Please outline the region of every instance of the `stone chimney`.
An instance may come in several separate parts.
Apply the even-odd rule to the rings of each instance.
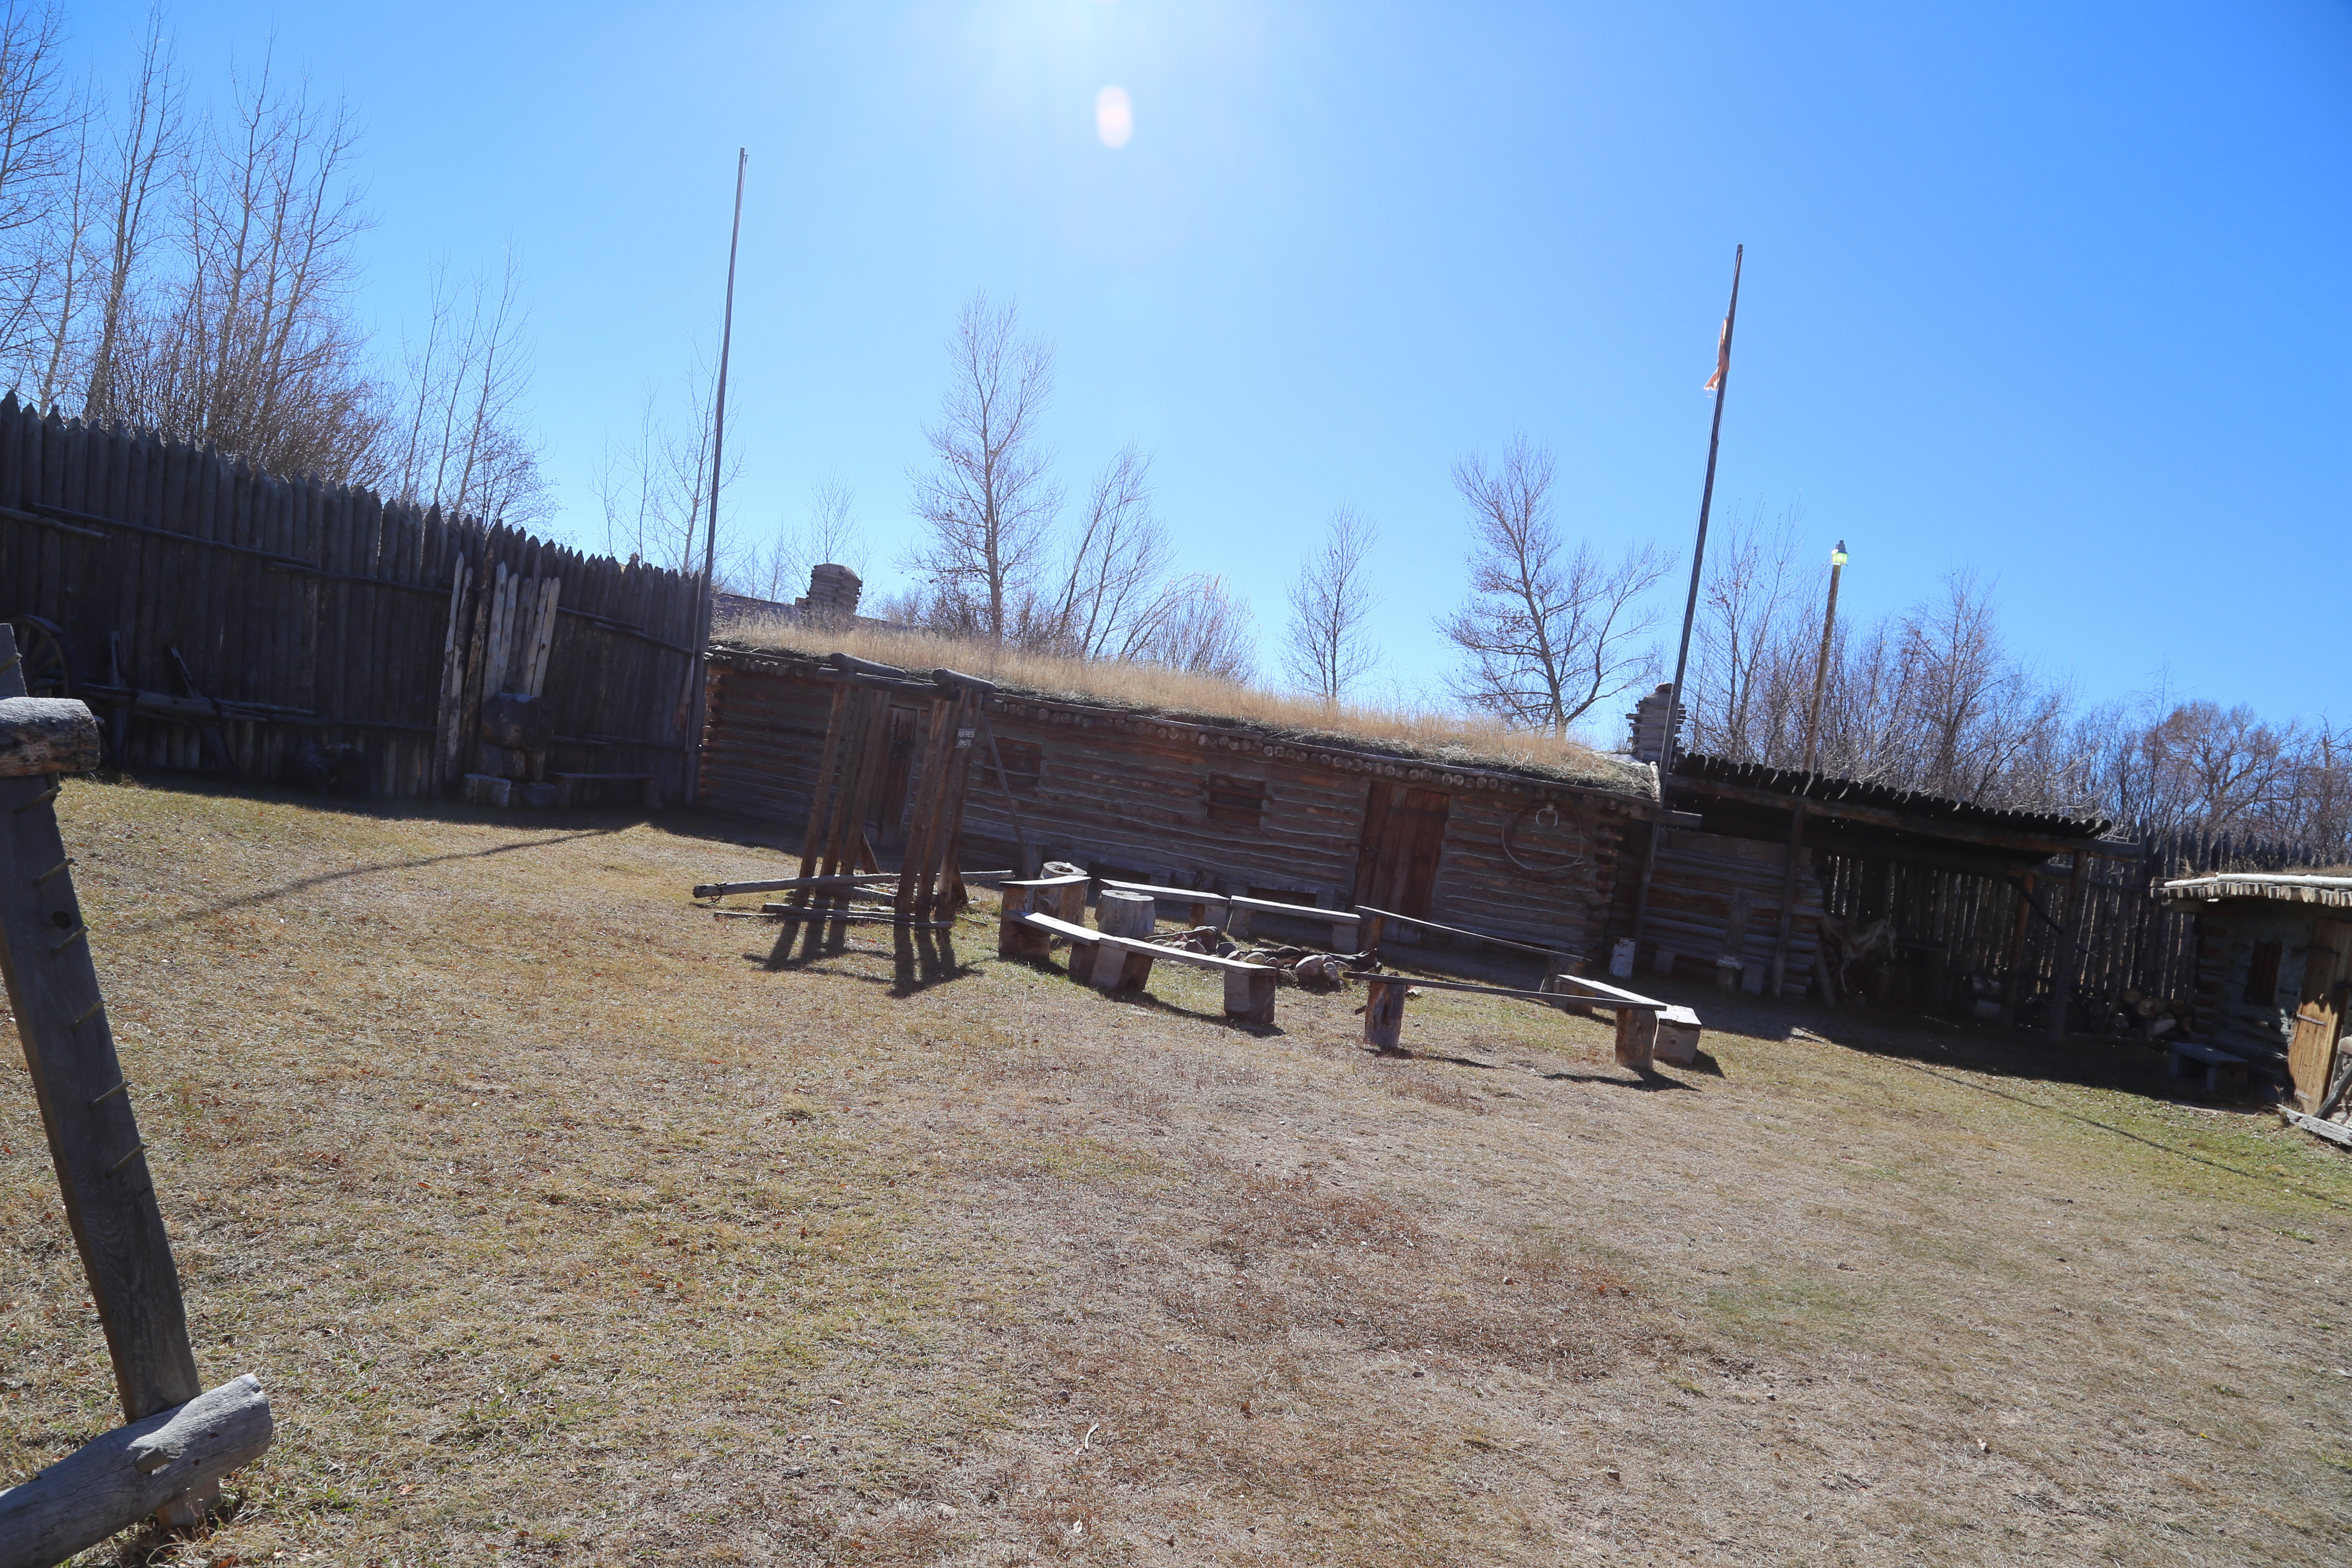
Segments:
[[[1630,722],[1629,750],[1635,760],[1656,764],[1663,760],[1668,731],[1666,715],[1673,691],[1671,683],[1662,684],[1637,701],[1634,710],[1627,716]],[[1679,732],[1685,711],[1677,705],[1673,728],[1679,747]]]
[[[847,567],[834,563],[822,563],[813,568],[808,594],[802,605],[809,618],[827,625],[846,626],[855,619],[862,590],[862,580]]]

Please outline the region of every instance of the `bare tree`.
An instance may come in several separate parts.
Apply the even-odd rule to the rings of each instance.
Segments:
[[[409,385],[387,443],[385,492],[394,499],[456,514],[520,525],[549,515],[554,509],[551,494],[539,468],[537,448],[520,430],[519,405],[528,384],[529,364],[522,347],[517,271],[510,255],[495,292],[480,275],[455,288],[440,268],[432,275],[427,326],[422,343],[411,346],[407,366]]]
[[[1801,603],[1795,563],[1796,545],[1793,518],[1769,528],[1755,520],[1732,529],[1709,563],[1699,602],[1695,668],[1685,695],[1692,750],[1739,761],[1777,761],[1801,745],[1810,659],[1816,656],[1802,628],[1817,621],[1818,612]]]
[[[953,374],[939,423],[925,432],[937,463],[930,472],[913,475],[914,510],[931,529],[931,537],[906,563],[934,584],[938,596],[959,606],[954,617],[971,625],[992,644],[1003,645],[1013,624],[1014,606],[1034,572],[1062,497],[1049,477],[1038,425],[1052,385],[1052,355],[1041,339],[1019,335],[1015,307],[994,308],[980,294],[966,303],[949,347]]]
[[[807,515],[800,522],[782,522],[764,551],[752,552],[721,585],[727,591],[786,604],[807,592],[814,566],[827,563],[846,565],[862,578],[866,574],[866,546],[854,518],[855,492],[837,476],[828,476],[812,487]]]
[[[1187,578],[1173,585],[1166,596],[1166,613],[1154,624],[1148,637],[1128,657],[1177,669],[1246,684],[1255,675],[1253,643],[1246,604],[1229,591],[1220,576],[1203,575]]]
[[[117,370],[139,302],[138,283],[160,238],[155,231],[167,198],[169,175],[187,156],[181,84],[173,67],[159,10],[150,12],[147,36],[137,71],[126,98],[124,117],[107,149],[103,250],[95,258],[96,340],[89,352],[82,403],[84,416],[103,419],[125,416],[117,401]],[[62,367],[68,326],[79,312],[71,309],[58,311],[50,379],[54,382]]]
[[[635,439],[625,444],[607,440],[592,480],[605,521],[606,550],[670,570],[699,573],[712,479],[710,466],[716,378],[711,365],[698,358],[689,379],[686,417],[675,424],[661,414],[657,398],[649,392],[642,407]],[[745,574],[744,551],[721,526],[714,577],[739,578]],[[719,479],[721,494],[740,478],[742,458],[731,455]]]
[[[62,20],[55,5],[7,0],[0,5],[0,355],[17,367],[37,361],[47,335],[40,330],[44,306],[55,310],[59,273],[79,260],[73,222],[61,226],[58,219],[82,188],[80,135],[85,111],[61,75]]]
[[[1344,505],[1333,512],[1321,548],[1303,563],[1289,590],[1290,618],[1286,632],[1282,663],[1288,678],[1328,704],[1337,705],[1377,662],[1380,653],[1366,634],[1379,602],[1367,586],[1367,560],[1378,536],[1373,526]]]
[[[1024,601],[1017,618],[1019,643],[1083,658],[1139,658],[1180,606],[1182,595],[1197,584],[1171,583],[1171,552],[1167,531],[1152,510],[1149,458],[1129,446],[1117,454],[1091,487],[1082,523],[1064,545],[1062,564],[1049,591]]]
[[[1653,652],[1643,644],[1657,618],[1641,601],[1672,566],[1671,559],[1649,546],[1634,546],[1620,563],[1608,563],[1585,542],[1569,551],[1555,524],[1550,494],[1556,466],[1549,448],[1514,437],[1496,468],[1475,455],[1455,465],[1454,484],[1472,511],[1471,599],[1437,625],[1467,658],[1453,687],[1459,700],[1516,725],[1562,734],[1594,706],[1639,684],[1655,665]]]
[[[168,276],[156,281],[149,307],[121,325],[123,336],[108,367],[110,404],[117,414],[192,444],[214,444],[274,473],[373,484],[381,478],[382,390],[370,374],[364,341],[347,307],[357,272],[353,242],[366,225],[348,176],[355,133],[348,111],[318,108],[300,90],[282,91],[266,61],[259,78],[240,83],[232,123],[211,135],[183,168],[177,254]]]

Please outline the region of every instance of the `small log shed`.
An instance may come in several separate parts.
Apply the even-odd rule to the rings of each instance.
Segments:
[[[999,788],[993,759],[976,747],[963,830],[968,857],[1011,865],[1024,837],[1035,859],[1075,860],[1097,877],[1338,909],[1366,905],[1605,963],[1606,925],[1627,838],[1659,815],[1654,768],[1597,752],[1574,774],[1549,773],[1484,758],[1411,756],[1363,741],[1191,715],[1182,716],[1007,688],[989,698],[986,712],[1009,790]],[[717,646],[712,648],[700,801],[707,809],[785,824],[804,819],[839,671],[803,653]],[[894,714],[896,773],[871,826],[877,848],[896,849],[915,747],[915,711]],[[1388,941],[1437,940],[1405,930]]]
[[[1665,826],[1646,890],[1628,880],[1623,923],[1638,930],[1640,964],[1648,967],[1659,948],[1711,960],[1727,952],[1743,962],[1746,988],[1797,997],[1812,989],[1823,912],[1870,910],[1893,918],[1902,963],[1886,977],[1897,983],[1879,998],[1944,1010],[1963,969],[2014,973],[2026,921],[2036,908],[2026,884],[2055,857],[2071,858],[2056,886],[2080,891],[2076,879],[2096,857],[2137,858],[2139,847],[2103,839],[2106,821],[1989,807],[1879,784],[1685,753],[1664,782],[1664,805],[1698,817],[1698,831]],[[2083,899],[2069,895],[2060,921],[2074,921]]]
[[[2335,1074],[2347,1012],[2352,1009],[2352,876],[2224,872],[2165,881],[2150,890],[2161,904],[2195,914],[2199,947],[2192,1037],[2289,1079],[2301,1110],[2315,1111]]]

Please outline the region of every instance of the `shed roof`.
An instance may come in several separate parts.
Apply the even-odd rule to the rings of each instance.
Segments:
[[[2352,876],[2338,875],[2242,872],[2211,874],[2165,881],[2151,888],[2152,895],[2166,902],[2186,905],[2230,899],[2257,900],[2352,909]]]
[[[1919,819],[2050,838],[2097,838],[2114,826],[2109,820],[1990,806],[1877,784],[1686,752],[1675,760],[1674,782],[1718,783],[1830,804],[1876,808]]]
[[[1499,775],[1515,784],[1553,784],[1654,804],[1659,799],[1655,768],[1620,754],[1563,749],[1559,760],[1533,760],[1498,755],[1473,745],[1436,742],[1417,737],[1287,724],[1142,702],[1123,701],[1091,693],[1040,689],[998,674],[991,676],[1003,700],[1216,731],[1378,762],[1429,764],[1470,775]],[[713,641],[708,652],[712,662],[747,669],[765,668],[825,679],[834,672],[821,662],[824,657],[785,647],[754,647]]]

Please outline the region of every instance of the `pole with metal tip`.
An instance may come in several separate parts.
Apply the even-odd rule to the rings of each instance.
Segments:
[[[1736,247],[1734,277],[1720,340],[1717,373],[1710,382],[1715,394],[1708,451],[1689,589],[1674,679],[1670,690],[1659,769],[1661,810],[1665,805],[1665,784],[1675,763],[1682,697],[1702,574],[1715,481],[1745,244]],[[1638,951],[1645,928],[1658,843],[1664,830],[1662,823],[1654,823],[1645,851],[1631,932]]]
[[[705,564],[702,574],[698,635],[688,673],[691,685],[688,707],[692,716],[691,762],[682,792],[683,805],[695,805],[703,755],[708,698],[707,655],[713,620],[714,596],[715,541],[723,470],[723,433],[731,339],[731,322],[748,149],[740,148],[722,328],[721,353],[715,392]]]

